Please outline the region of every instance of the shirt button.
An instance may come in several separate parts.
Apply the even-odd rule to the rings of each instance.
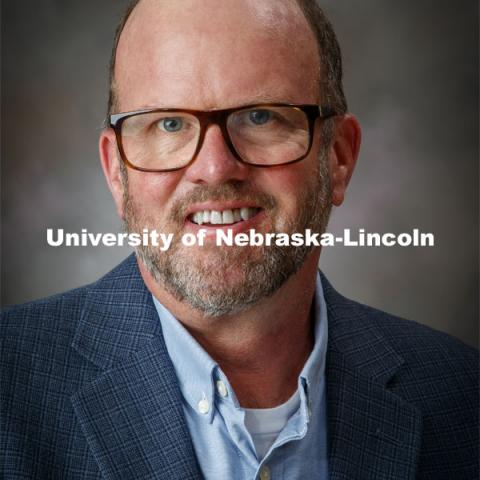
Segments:
[[[218,392],[221,397],[225,397],[228,395],[228,391],[223,381],[219,380],[216,382],[217,390]]]
[[[270,480],[271,478],[270,469],[265,465],[261,467],[260,472],[260,480]]]
[[[210,408],[209,403],[207,399],[203,399],[199,401],[198,405],[198,409],[201,414],[206,414],[208,413]]]

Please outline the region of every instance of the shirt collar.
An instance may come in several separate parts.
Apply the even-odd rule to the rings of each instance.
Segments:
[[[317,400],[319,396],[323,395],[327,346],[328,340],[328,326],[327,309],[320,275],[317,271],[316,285],[312,310],[314,321],[314,346],[299,376],[298,382],[302,400],[305,398],[308,404],[308,410],[310,410],[312,405],[318,405]],[[310,418],[310,411],[307,417]]]
[[[193,410],[210,422],[212,421],[214,411],[215,387],[216,377],[227,380],[218,365],[175,317],[152,295],[160,320],[167,350],[174,366],[179,382],[180,389],[186,401]],[[314,317],[314,347],[300,374],[298,383],[302,399],[306,399],[309,405],[313,403],[315,392],[320,392],[320,385],[324,377],[328,333],[327,318],[327,310],[320,276],[317,272],[315,295],[312,312]],[[202,414],[199,410],[199,403],[203,400],[207,400],[209,408],[207,412]],[[236,398],[232,399],[236,404]]]
[[[175,317],[152,295],[161,323],[167,349],[179,381],[179,387],[185,399],[192,409],[210,421],[212,420],[214,400],[214,371],[218,365]],[[199,413],[199,401],[208,401],[209,411],[203,414]]]
[[[317,274],[317,280],[312,311],[314,319],[314,347],[299,376],[306,381],[308,385],[314,385],[318,383],[325,370],[326,349],[328,337],[327,320],[327,309],[322,287],[320,274]]]

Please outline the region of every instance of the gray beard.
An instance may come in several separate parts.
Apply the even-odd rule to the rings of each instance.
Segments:
[[[286,246],[208,246],[195,248],[211,249],[211,255],[201,257],[192,255],[194,249],[181,244],[179,232],[174,232],[174,240],[169,250],[161,252],[158,247],[143,245],[137,247],[136,252],[156,282],[170,293],[178,301],[187,303],[191,307],[206,316],[213,317],[232,315],[244,310],[276,292],[286,281],[301,268],[310,252],[317,247],[305,245],[300,247]],[[281,231],[290,234],[297,232],[304,233],[307,228],[321,234],[326,230],[331,208],[331,194],[326,155],[319,159],[316,178],[305,188],[300,199],[298,216],[294,219],[287,220]],[[154,219],[138,214],[132,198],[128,193],[128,182],[125,181],[125,216],[124,229],[130,233],[140,233],[145,227],[152,231],[156,226]],[[243,198],[247,195],[239,186],[233,183],[215,187],[202,187],[203,191],[195,196],[195,201],[210,199]],[[180,225],[184,218],[181,205],[173,209],[170,220],[172,225]],[[271,210],[275,210],[275,200],[270,197],[262,197],[263,205],[267,204]]]

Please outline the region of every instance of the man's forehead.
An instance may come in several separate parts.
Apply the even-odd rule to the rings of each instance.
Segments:
[[[304,29],[307,24],[299,6],[295,0],[174,0],[140,0],[132,12],[125,26],[124,31],[134,28],[138,31],[145,31],[149,24],[154,25],[160,29],[168,29],[168,27],[177,25],[194,29],[207,29],[210,25],[219,28],[223,24],[231,27],[233,23],[242,29],[254,23],[271,32],[276,31],[283,32],[288,27],[300,26]]]
[[[198,94],[200,88],[218,90],[216,82],[221,83],[222,90],[227,91],[230,86],[241,93],[241,88],[251,89],[257,80],[278,83],[277,77],[294,76],[297,69],[300,82],[306,73],[305,68],[318,72],[318,53],[314,35],[295,0],[178,0],[174,2],[161,0],[141,0],[132,13],[119,40],[115,74],[119,97],[129,97],[133,85],[146,91],[149,82],[154,83],[165,90],[168,77],[169,103],[176,90],[186,95],[185,89],[192,85],[192,95]],[[261,98],[261,88],[256,88],[251,94]],[[153,98],[144,98],[144,103],[160,101]],[[282,63],[287,67],[290,72],[282,71]],[[138,108],[138,100],[130,106]],[[252,72],[256,73],[257,79],[252,78]]]

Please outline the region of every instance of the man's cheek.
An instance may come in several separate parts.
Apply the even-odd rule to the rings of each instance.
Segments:
[[[299,207],[297,199],[291,197],[287,198],[283,198],[282,201],[277,204],[277,207],[274,213],[274,217],[276,221],[276,225],[279,230],[284,230],[288,225],[295,221],[299,214]]]

